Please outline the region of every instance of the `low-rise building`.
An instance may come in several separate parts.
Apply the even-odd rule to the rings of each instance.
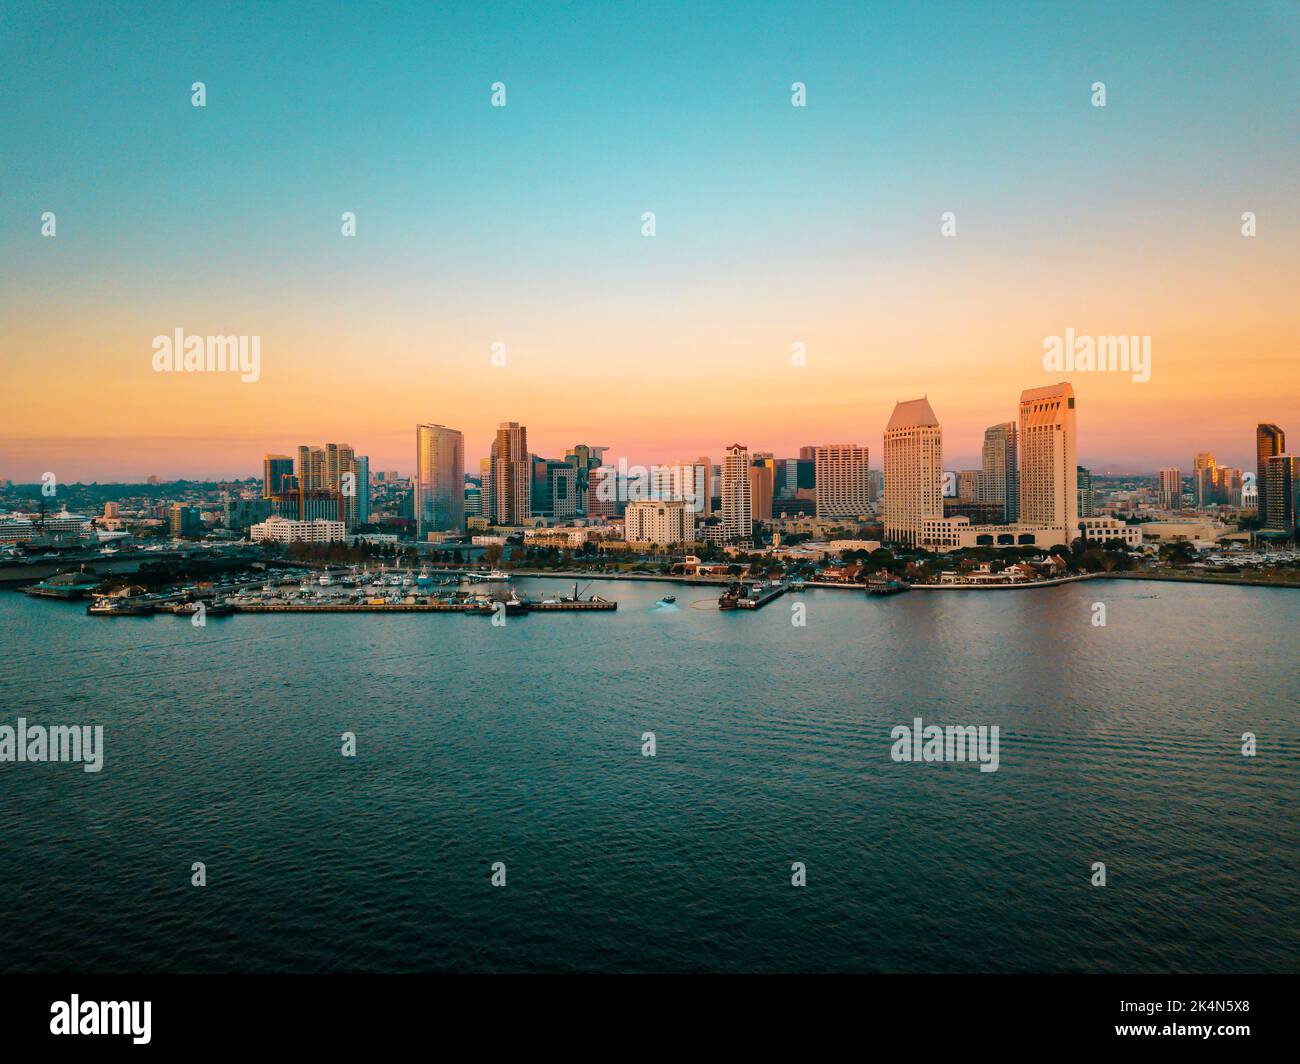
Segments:
[[[343,542],[346,538],[345,522],[318,518],[306,521],[300,521],[273,515],[264,522],[252,525],[248,532],[253,542],[276,542],[285,544],[294,542],[317,543]]]
[[[685,501],[667,500],[639,500],[628,503],[624,517],[624,538],[628,543],[664,546],[692,541],[693,516]]]
[[[1081,519],[1079,523],[1080,535],[1087,543],[1104,545],[1115,540],[1121,540],[1127,548],[1141,547],[1143,540],[1142,525],[1130,525],[1111,517],[1087,517]]]

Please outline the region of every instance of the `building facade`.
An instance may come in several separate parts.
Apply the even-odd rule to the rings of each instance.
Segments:
[[[430,532],[460,532],[464,530],[465,513],[464,444],[462,432],[439,424],[425,423],[416,426],[416,471],[413,480],[413,506],[417,537],[424,540]]]
[[[1256,437],[1257,466],[1256,475],[1256,485],[1259,516],[1266,521],[1268,510],[1266,478],[1268,461],[1271,457],[1282,455],[1286,450],[1285,434],[1281,428],[1271,423],[1257,424]]]
[[[749,471],[750,465],[748,449],[741,444],[733,444],[726,448],[722,469],[721,486],[722,517],[719,535],[725,540],[748,540],[752,538],[753,517]]]
[[[1016,422],[1006,422],[986,428],[981,455],[981,465],[977,485],[977,501],[984,504],[1000,504],[1002,509],[1002,522],[1013,523],[1019,519],[1018,432]]]
[[[693,540],[693,516],[687,502],[678,500],[651,500],[629,501],[625,514],[625,540],[630,543],[645,543],[657,545],[683,544]]]
[[[872,504],[868,447],[851,444],[829,444],[816,447],[814,453],[815,512],[818,517],[860,517],[870,513]]]
[[[942,430],[927,398],[897,403],[884,432],[884,535],[886,540],[913,546],[921,545],[926,521],[943,519],[943,501]]]

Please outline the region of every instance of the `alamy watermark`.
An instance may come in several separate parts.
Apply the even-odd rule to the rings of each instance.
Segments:
[[[1136,383],[1148,383],[1151,375],[1151,336],[1077,336],[1072,328],[1067,328],[1063,336],[1049,335],[1043,339],[1043,371],[1053,374],[1087,372],[1129,372]]]
[[[85,772],[96,773],[102,769],[104,752],[103,726],[75,725],[29,726],[25,717],[18,717],[16,728],[8,725],[0,726],[0,762],[69,763],[81,762]]]
[[[924,725],[922,718],[916,717],[910,725],[897,725],[891,731],[891,738],[895,740],[891,750],[891,758],[895,763],[914,762],[979,762],[981,772],[997,772],[999,765],[999,726]]]
[[[593,491],[597,499],[603,503],[649,501],[684,501],[691,512],[702,513],[707,508],[705,466],[697,463],[681,463],[646,466],[627,463],[626,458],[620,458],[616,465],[599,466],[600,476]]]
[[[155,372],[240,372],[240,381],[248,383],[260,380],[260,336],[228,336],[222,335],[210,336],[186,335],[183,329],[178,327],[172,335],[157,335],[152,342],[152,366]]]

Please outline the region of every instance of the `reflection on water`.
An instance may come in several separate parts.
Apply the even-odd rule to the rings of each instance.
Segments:
[[[513,616],[503,628],[459,614],[240,616],[198,630],[173,617],[98,620],[74,606],[0,594],[4,720],[105,725],[105,770],[92,776],[73,766],[0,764],[0,890],[13,901],[0,917],[5,969],[208,970],[1292,970],[1298,950],[1296,763],[1300,742],[1294,663],[1300,593],[1099,581],[1027,592],[917,592],[876,601],[848,591],[810,590],[755,611],[717,612],[715,588],[600,581],[591,590],[620,600],[617,614]],[[1000,726],[1000,768],[891,762],[889,729],[919,715],[927,722]],[[508,864],[508,888],[488,886],[494,860]],[[193,861],[207,863],[208,888],[188,886]],[[342,732],[357,733],[358,757],[339,757]],[[1089,886],[1092,862],[1107,863],[1108,886]],[[808,886],[790,887],[791,862],[807,864]],[[1258,757],[1240,756],[1242,732],[1258,735]],[[1107,627],[1091,626],[1092,602],[1107,602]],[[645,730],[657,733],[656,757],[640,756]],[[794,604],[806,606],[806,626],[791,625]],[[560,583],[520,581],[534,592]]]

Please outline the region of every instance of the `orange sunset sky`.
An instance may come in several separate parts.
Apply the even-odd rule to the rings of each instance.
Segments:
[[[0,142],[6,193],[0,197],[0,477],[30,482],[49,469],[64,481],[258,476],[262,454],[327,441],[349,442],[378,469],[412,470],[416,422],[435,421],[463,430],[471,471],[503,419],[525,423],[533,452],[558,457],[581,441],[641,463],[709,455],[736,441],[786,457],[815,442],[864,442],[878,467],[883,426],[895,401],[927,394],[942,423],[949,468],[976,466],[984,426],[1015,417],[1019,391],[1068,377],[1078,394],[1079,461],[1101,472],[1189,468],[1197,450],[1252,469],[1254,424],[1274,421],[1300,440],[1300,231],[1296,217],[1296,18],[1268,4],[1224,22],[1214,7],[1187,7],[1188,44],[1153,12],[1062,16],[1062,26],[973,12],[911,11],[868,35],[847,32],[829,9],[803,16],[762,8],[743,26],[711,14],[674,47],[653,47],[613,13],[562,29],[539,25],[529,47],[495,38],[456,50],[324,16],[319,30],[192,23],[179,14],[153,38],[139,36],[122,13],[88,12],[106,46],[88,55],[15,16],[2,49]],[[153,371],[151,340],[175,331],[261,336],[261,380]],[[1043,371],[1043,338],[1065,332],[1151,336],[1152,378]],[[511,87],[508,107],[491,108],[488,87],[498,77]],[[193,108],[189,85],[204,74],[208,104]],[[808,84],[807,107],[790,106],[793,80]],[[357,212],[357,236],[340,235],[341,212]],[[42,212],[57,214],[57,236],[41,236]],[[1107,82],[1107,106],[1091,105],[1094,81]],[[1256,213],[1257,236],[1242,236],[1242,212]],[[940,234],[942,212],[956,214],[956,236]],[[642,235],[642,212],[655,212],[656,235]],[[506,344],[506,366],[490,362],[495,341]],[[807,365],[791,365],[793,344],[806,345]]]

